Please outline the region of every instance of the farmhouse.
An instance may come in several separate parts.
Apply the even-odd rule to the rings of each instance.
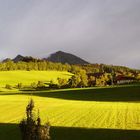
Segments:
[[[116,83],[119,84],[128,84],[136,81],[137,80],[133,77],[131,77],[120,75],[119,74],[116,78]]]

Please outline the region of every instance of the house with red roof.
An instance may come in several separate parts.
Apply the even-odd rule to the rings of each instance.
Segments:
[[[118,75],[116,78],[116,84],[127,84],[132,83],[136,81],[136,78],[135,77],[131,77],[122,75]]]

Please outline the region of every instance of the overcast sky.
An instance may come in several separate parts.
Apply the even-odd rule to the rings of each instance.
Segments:
[[[37,57],[44,57],[59,50],[68,52],[79,56],[85,59],[90,62],[95,63],[103,63],[128,66],[134,68],[140,68],[140,0],[0,0],[0,59],[7,57],[14,57],[18,54],[25,55],[31,55]]]

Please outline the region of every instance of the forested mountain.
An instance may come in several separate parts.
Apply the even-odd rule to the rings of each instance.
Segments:
[[[47,60],[52,62],[56,62],[66,64],[64,63],[73,64],[83,64],[81,65],[86,64],[90,64],[88,62],[82,59],[81,58],[69,53],[64,52],[60,51],[59,51],[55,53],[50,55],[51,56],[46,59]]]
[[[79,57],[72,54],[60,51],[57,52],[52,54],[47,58],[40,58],[42,59],[35,58],[31,56],[26,56],[18,55],[13,59],[7,58],[3,60],[3,62],[7,62],[7,61],[11,60],[16,63],[19,62],[30,62],[41,61],[45,61],[43,60],[47,61],[59,63],[66,64],[66,63],[69,64],[77,64],[75,65],[79,64],[80,65],[89,64],[88,62],[84,60]]]
[[[70,71],[74,68],[72,67],[78,67],[85,70],[88,73],[104,73],[104,72],[108,73],[117,72],[121,74],[122,73],[135,73],[140,72],[140,70],[132,69],[127,67],[121,66],[110,65],[102,64],[94,63],[96,64],[91,64],[84,60],[72,54],[60,51],[57,52],[52,54],[47,58],[35,58],[31,56],[27,56],[17,55],[14,59],[8,58],[4,59],[0,64],[0,70],[16,70],[20,69],[27,70],[25,69],[32,70],[49,70],[47,69],[54,70],[65,70]]]
[[[90,86],[88,87],[94,86],[98,86],[111,85],[124,82],[131,82],[129,81],[135,82],[140,80],[140,70],[133,69],[126,67],[122,66],[118,66],[102,64],[90,64],[80,58],[70,54],[59,51],[54,54],[53,54],[47,59],[40,59],[34,58],[30,56],[25,56],[18,55],[13,59],[8,58],[4,60],[4,61],[0,63],[0,71],[22,70],[31,71],[31,70],[40,71],[44,71],[48,70],[53,71],[51,70],[60,71],[66,71],[70,72],[74,74],[69,82],[69,86],[72,87],[85,87]],[[62,83],[59,85],[66,85],[63,83],[67,82],[63,79],[59,79],[59,83]],[[50,61],[55,61],[53,62]]]

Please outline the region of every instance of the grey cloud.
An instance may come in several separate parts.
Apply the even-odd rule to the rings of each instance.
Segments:
[[[2,0],[0,6],[0,27],[0,54],[1,58],[6,57],[13,57],[18,54],[28,55],[32,55],[37,57],[46,56],[50,53],[60,50],[70,52],[82,57],[91,62],[96,63],[106,63],[111,64],[124,65],[136,68],[140,68],[140,61],[139,63],[140,55],[139,56],[140,48],[140,15],[139,17],[140,9],[140,0],[50,0],[44,0],[40,1],[36,0],[32,1],[24,0],[26,1],[21,1],[13,0],[12,2],[7,0]]]

